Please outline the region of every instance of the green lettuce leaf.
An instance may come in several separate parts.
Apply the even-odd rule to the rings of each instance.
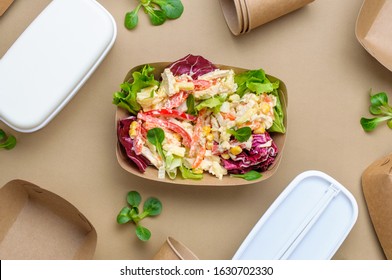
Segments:
[[[284,114],[281,102],[279,96],[278,92],[279,86],[279,80],[272,82],[268,79],[263,69],[259,69],[257,70],[251,70],[235,75],[235,81],[238,86],[237,92],[241,97],[248,92],[252,92],[258,94],[266,93],[273,94],[277,99],[277,103],[275,108],[274,106],[274,121],[272,126],[268,131],[273,132],[285,133],[286,130],[284,126]]]
[[[237,92],[241,97],[247,92],[253,92],[259,94],[266,92],[267,93],[273,92],[272,91],[279,88],[279,81],[271,82],[266,76],[264,70],[260,69],[256,70],[251,70],[235,75],[235,81],[238,86]]]
[[[191,172],[193,171],[187,168],[182,165],[179,168],[181,172],[182,178],[185,179],[190,179],[199,180],[203,178],[203,174],[198,174]]]
[[[269,131],[272,132],[285,133],[286,131],[284,124],[284,114],[282,105],[280,100],[279,95],[277,90],[275,90],[271,93],[276,97],[277,102],[275,107],[274,108],[274,119],[273,124],[270,128]]]
[[[121,91],[115,92],[113,96],[113,104],[117,105],[117,106],[125,109],[134,115],[137,115],[137,112],[140,111],[141,107],[137,100],[137,93],[141,91],[144,88],[154,86],[159,86],[159,82],[155,79],[153,74],[154,68],[149,65],[145,65],[140,72],[138,71],[133,72],[132,76],[133,76],[133,83],[125,82],[120,85]]]
[[[215,96],[201,102],[196,106],[195,107],[196,110],[199,111],[204,108],[208,108],[212,109],[214,113],[218,113],[220,109],[221,106],[226,99],[226,97],[224,96]]]

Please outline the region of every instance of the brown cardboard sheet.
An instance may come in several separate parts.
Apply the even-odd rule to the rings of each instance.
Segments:
[[[0,211],[1,215],[0,224],[0,259],[84,259],[91,259],[94,254],[97,239],[97,235],[95,229],[85,217],[71,204],[52,192],[48,191],[26,181],[20,180],[13,180],[0,189]]]
[[[342,183],[354,196],[358,202],[359,214],[356,224],[333,258],[340,260],[383,260],[385,256],[370,218],[361,185],[361,174],[371,163],[391,152],[391,130],[384,124],[371,133],[364,132],[359,123],[361,116],[368,116],[369,90],[386,92],[392,100],[391,72],[367,53],[355,36],[355,26],[363,1],[359,0],[344,1],[340,0],[317,1],[240,36],[234,36],[226,24],[219,1],[203,0],[183,0],[184,12],[178,20],[169,20],[160,26],[152,26],[143,12],[139,13],[139,24],[132,32],[123,27],[125,14],[137,5],[129,1],[98,0],[115,18],[117,25],[117,39],[111,51],[71,102],[42,130],[29,134],[18,133],[1,123],[0,127],[17,138],[17,146],[11,150],[0,150],[0,187],[19,177],[42,187],[66,199],[88,218],[98,235],[94,259],[132,260],[151,259],[170,235],[184,243],[200,259],[231,259],[255,224],[295,176],[309,169],[323,171]],[[289,93],[289,130],[285,143],[284,154],[274,175],[268,179],[250,185],[234,186],[208,186],[161,183],[134,175],[121,168],[116,157],[116,135],[115,120],[116,108],[112,103],[113,92],[118,91],[126,73],[134,66],[156,61],[174,61],[190,53],[198,54],[216,63],[248,69],[262,68],[282,80],[287,86]],[[134,234],[134,227],[116,224],[116,216],[124,205],[124,198],[130,190],[136,190],[144,197],[154,196],[160,199],[164,209],[159,216],[143,220],[143,225],[152,232],[151,240],[143,244]],[[10,9],[0,17],[0,58],[6,52],[32,20],[40,13],[50,0],[14,1]],[[0,218],[10,217],[1,211]]]

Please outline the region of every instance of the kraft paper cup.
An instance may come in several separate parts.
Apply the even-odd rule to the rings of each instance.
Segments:
[[[176,240],[172,237],[168,237],[157,253],[154,255],[153,260],[198,260],[198,257],[189,249],[182,243]]]
[[[300,8],[315,0],[244,0],[246,1],[249,13],[250,27],[251,30],[257,27],[273,20],[291,12]]]
[[[243,31],[244,26],[244,22],[242,10],[240,2],[242,0],[220,0],[221,7],[226,21],[228,26],[230,30],[234,35],[238,35],[242,33]]]
[[[315,0],[220,0],[223,13],[227,24],[229,28],[234,35],[238,35],[246,33],[264,24],[291,12],[300,8]],[[239,17],[242,15],[243,21],[243,27],[241,28]]]
[[[240,4],[241,11],[243,19],[243,29],[241,33],[242,34],[246,33],[250,31],[250,25],[249,12],[247,7],[246,0],[239,0]]]

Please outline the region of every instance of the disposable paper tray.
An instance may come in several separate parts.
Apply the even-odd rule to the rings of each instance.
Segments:
[[[361,45],[376,59],[389,70],[392,71],[392,19],[391,15],[392,11],[392,1],[382,0],[365,0],[363,3],[357,19],[355,30],[356,36]]]
[[[249,181],[239,178],[230,177],[229,175],[225,176],[220,180],[210,174],[205,174],[202,180],[183,179],[178,176],[174,180],[169,178],[159,179],[157,175],[157,170],[155,167],[149,166],[144,173],[141,173],[134,163],[132,163],[126,155],[126,153],[119,143],[116,144],[116,156],[121,167],[128,172],[134,175],[150,180],[172,184],[192,185],[215,186],[238,186],[242,185],[255,184],[261,181],[266,180],[274,175],[278,168],[282,158],[287,134],[287,133],[271,133],[271,136],[278,148],[278,155],[273,163],[267,170],[262,173],[262,177],[256,180]],[[279,81],[280,86],[278,92],[281,103],[284,116],[284,125],[287,131],[288,127],[288,114],[287,110],[288,104],[288,93],[287,88],[284,82],[276,77],[267,74],[267,77],[272,81]],[[131,82],[133,81],[132,73],[135,71],[140,71],[143,66],[147,64],[154,68],[154,74],[156,79],[159,79],[161,74],[167,66],[173,62],[152,62],[133,67],[127,74],[124,81]],[[240,73],[250,70],[233,66],[219,64],[215,64],[216,67],[220,69],[231,69],[236,73]],[[115,119],[117,124],[119,120],[128,117],[129,114],[124,108],[117,107]]]
[[[318,260],[331,259],[351,230],[357,220],[358,208],[356,201],[349,191],[331,177],[319,171],[306,171],[295,178],[274,202],[251,231],[232,259],[267,259],[271,260],[284,259],[293,259]]]
[[[74,259],[91,259],[95,251],[97,240],[97,234],[94,228],[84,215],[77,210],[73,205],[59,196],[51,192],[29,182],[22,180],[13,180],[0,189],[0,259],[4,260],[9,259],[46,260],[59,259],[63,260]]]
[[[116,26],[113,18],[101,5],[94,0],[53,0],[29,26],[13,44],[0,61],[0,120],[15,130],[22,132],[33,132],[42,128],[51,121],[72,98],[91,75],[112,47],[116,36]]]

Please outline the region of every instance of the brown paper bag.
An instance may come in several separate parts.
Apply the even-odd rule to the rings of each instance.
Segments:
[[[392,154],[389,155],[378,160],[371,164],[362,174],[362,187],[369,213],[376,233],[387,259],[392,259]]]

